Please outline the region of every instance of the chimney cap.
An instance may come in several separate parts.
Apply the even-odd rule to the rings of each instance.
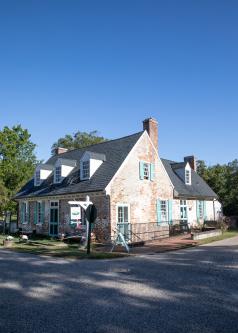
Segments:
[[[154,122],[158,124],[158,122],[155,118],[151,117],[148,117],[150,118],[145,118],[147,119],[143,120],[143,123],[150,122]]]

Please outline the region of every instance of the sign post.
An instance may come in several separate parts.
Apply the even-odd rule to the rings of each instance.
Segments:
[[[87,248],[87,254],[90,254],[90,252],[91,246],[90,248],[91,242],[91,227],[92,223],[94,223],[97,217],[97,210],[95,205],[93,204],[92,204],[88,206],[85,212],[86,213],[86,217],[88,222],[88,231]]]
[[[94,223],[97,217],[97,211],[96,207],[90,200],[89,196],[87,196],[86,199],[86,201],[69,201],[68,203],[71,205],[78,205],[84,209],[87,221],[87,254],[90,254],[91,234],[91,227],[92,223]]]

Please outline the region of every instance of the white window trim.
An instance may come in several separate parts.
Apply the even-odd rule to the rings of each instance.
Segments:
[[[187,185],[191,185],[191,170],[185,168],[185,184]],[[187,181],[187,173],[189,173],[189,181]]]
[[[57,184],[61,183],[63,179],[62,174],[62,165],[57,165],[56,167],[55,165],[54,172],[54,183]],[[59,168],[60,170],[60,180],[57,180],[56,177],[56,169]]]
[[[86,180],[90,179],[90,166],[91,168],[90,163],[91,165],[90,160],[90,159],[86,160],[81,161],[81,178],[82,180]],[[86,177],[84,177],[84,167],[83,169],[84,163],[88,163],[88,176]]]
[[[37,201],[37,221],[36,225],[41,225],[44,223],[40,222],[39,221],[39,217],[38,212],[39,214],[38,209],[38,204],[40,204],[40,210],[43,208],[41,207],[42,201]],[[40,215],[41,217],[41,212]]]
[[[160,208],[161,220],[161,224],[164,223],[166,223],[167,225],[168,221],[168,200],[162,199],[160,199]],[[162,204],[161,204],[162,202],[163,201],[165,202],[166,212],[166,218],[164,222],[162,219],[162,208],[161,210]]]
[[[127,207],[128,209],[128,224],[130,224],[130,204],[124,203],[117,203],[116,206],[116,224],[120,223],[118,221],[118,208],[121,207]]]
[[[35,171],[34,184],[36,186],[40,186],[41,184],[41,170],[37,170]],[[39,180],[37,176],[37,174],[38,172],[40,176],[39,175]],[[39,181],[39,183],[37,182],[37,178]]]
[[[26,205],[26,210],[24,212],[24,221],[21,221],[24,225],[29,223],[30,222],[29,219],[29,203],[30,202],[26,201],[21,202]]]

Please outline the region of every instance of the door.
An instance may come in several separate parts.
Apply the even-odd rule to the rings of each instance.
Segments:
[[[52,201],[50,204],[50,216],[49,231],[49,235],[54,237],[57,236],[58,236],[58,232],[59,216],[59,202],[57,201]]]
[[[180,221],[181,229],[185,231],[189,230],[188,229],[188,214],[187,201],[185,200],[180,200]]]
[[[121,233],[124,237],[126,242],[128,242],[131,238],[130,232],[131,228],[130,229],[129,212],[129,206],[124,204],[121,204],[117,206],[117,231]]]

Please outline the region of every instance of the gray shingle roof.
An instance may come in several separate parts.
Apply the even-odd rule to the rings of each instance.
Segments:
[[[62,183],[58,184],[53,184],[53,175],[49,176],[39,187],[34,187],[34,179],[32,179],[19,191],[15,197],[15,199],[31,197],[37,197],[59,195],[75,193],[79,193],[104,190],[111,180],[129,153],[143,133],[143,131],[135,134],[121,138],[93,145],[80,149],[72,150],[59,155],[52,156],[46,163],[46,165],[54,165],[58,158],[62,158],[68,160],[73,160],[77,161],[77,165],[68,176],[64,179]],[[105,157],[104,161],[94,174],[89,180],[79,181],[79,162],[82,156],[87,151],[101,155],[101,157]]]
[[[191,170],[191,178],[192,184],[187,186],[184,182],[178,175],[174,170],[174,169],[178,169],[180,167],[185,167],[186,163],[182,162],[183,163],[176,163],[176,162],[164,159],[161,159],[164,166],[168,174],[173,185],[178,197],[194,198],[203,199],[210,199],[217,198],[217,195],[203,179],[193,170]]]

